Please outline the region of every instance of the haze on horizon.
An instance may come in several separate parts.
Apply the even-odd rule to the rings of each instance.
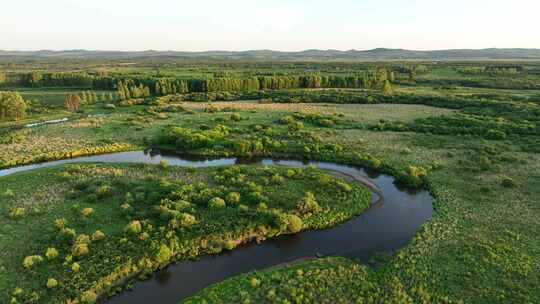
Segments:
[[[144,1],[140,0],[96,0],[90,1],[68,0],[17,0],[4,3],[0,12],[0,50],[59,50],[72,49],[137,51],[150,49],[187,51],[268,49],[287,51],[295,51],[309,49],[370,49],[379,47],[423,50],[467,48],[540,48],[540,40],[537,32],[540,25],[537,15],[540,10],[540,2],[536,0],[516,0],[511,2],[499,0],[452,1],[428,0],[390,0],[376,1],[340,0],[331,2],[320,0],[306,0],[261,2],[245,0],[218,1],[214,0],[185,1],[163,0]]]

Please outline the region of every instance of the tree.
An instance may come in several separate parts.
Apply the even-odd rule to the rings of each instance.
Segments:
[[[66,95],[64,102],[64,106],[68,111],[72,111],[73,112],[77,111],[80,106],[81,102],[81,98],[77,95],[68,94],[70,95]]]
[[[4,92],[0,91],[0,118],[16,119],[15,120],[23,118],[26,116],[26,112],[28,107],[22,96],[17,92]]]
[[[392,86],[390,82],[391,81],[386,80],[383,85],[382,91],[384,95],[391,95],[393,91]]]

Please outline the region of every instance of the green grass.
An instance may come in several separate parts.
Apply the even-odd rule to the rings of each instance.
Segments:
[[[208,155],[245,154],[235,143],[256,143],[266,136],[283,144],[247,152],[264,155],[293,154],[297,157],[372,165],[380,161],[381,167],[396,175],[406,175],[410,166],[427,169],[427,175],[423,180],[436,199],[434,216],[418,233],[413,241],[374,270],[343,259],[330,259],[297,264],[293,266],[244,275],[207,288],[193,298],[192,302],[230,303],[250,300],[254,303],[287,300],[293,303],[303,294],[299,302],[348,302],[352,299],[363,298],[364,302],[433,303],[540,303],[540,227],[538,202],[540,197],[540,137],[538,133],[538,103],[519,100],[509,102],[514,97],[538,97],[538,91],[467,88],[458,87],[454,90],[438,90],[425,86],[397,87],[420,95],[437,95],[452,98],[456,95],[495,94],[493,98],[485,97],[486,103],[454,110],[417,105],[258,104],[251,102],[214,103],[218,110],[214,113],[205,112],[207,103],[185,103],[181,105],[186,111],[164,112],[164,108],[157,107],[150,111],[148,106],[119,107],[114,110],[106,110],[96,105],[83,108],[87,113],[103,115],[63,124],[39,127],[11,143],[1,144],[0,161],[22,163],[40,159],[64,157],[69,152],[117,143],[126,144],[126,150],[149,146],[174,126],[186,129],[188,135],[209,135],[203,132],[224,124],[229,130],[229,135],[199,143],[189,152]],[[457,118],[454,128],[464,121],[460,118],[462,114],[483,116],[488,120],[504,119],[489,128],[503,128],[507,121],[518,124],[531,123],[534,127],[525,134],[511,133],[504,139],[492,140],[474,132],[441,134],[430,128],[397,132],[389,129],[374,129],[368,127],[383,120],[406,125],[425,119],[442,122],[431,127],[442,127],[449,121],[438,116]],[[280,119],[296,112],[336,117],[335,125],[323,126],[308,119],[296,119],[304,125],[303,130],[290,132],[290,125],[279,123]],[[261,281],[260,288],[250,287],[254,277]],[[437,71],[441,77],[450,77],[450,71]],[[469,132],[473,126],[464,124],[462,132]],[[311,149],[328,145],[336,150]],[[25,175],[19,181],[33,180],[33,176]],[[231,114],[240,114],[240,121],[231,119]],[[9,272],[14,267],[9,264],[4,269]],[[299,277],[297,270],[302,270],[305,276]]]
[[[123,278],[135,276],[143,277],[174,260],[183,260],[204,254],[230,250],[242,243],[255,239],[261,240],[282,234],[295,233],[301,230],[329,227],[360,213],[369,206],[370,192],[356,184],[343,188],[347,182],[315,169],[290,169],[278,167],[239,166],[232,168],[184,169],[166,166],[85,164],[63,166],[16,174],[2,178],[0,213],[0,243],[8,249],[0,252],[0,291],[3,301],[8,301],[18,287],[23,293],[13,296],[18,302],[28,302],[35,298],[40,303],[58,303],[92,294],[100,295],[117,292],[110,286]],[[29,269],[23,266],[24,257],[40,255],[45,260]],[[87,242],[82,239],[85,235],[91,237],[88,246],[90,252],[79,257],[75,248]],[[309,197],[309,191],[317,202],[308,209],[299,205],[303,197]],[[47,248],[55,248],[59,255],[53,259],[45,258]],[[51,277],[60,283],[53,289],[47,289],[46,283]],[[106,237],[102,241],[92,237],[99,229]],[[224,206],[214,207],[211,202],[222,199]],[[73,229],[73,237],[65,236],[69,229]],[[61,226],[55,222],[60,219],[65,222]],[[74,263],[81,268],[73,272]],[[143,227],[132,230],[133,225]],[[230,198],[234,191],[236,199]]]

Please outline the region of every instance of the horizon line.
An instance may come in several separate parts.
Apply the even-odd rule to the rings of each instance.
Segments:
[[[161,49],[124,50],[114,49],[109,50],[105,49],[0,49],[0,52],[68,52],[73,51],[102,52],[122,52],[126,53],[131,52],[173,52],[194,53],[217,52],[229,52],[234,53],[264,51],[287,53],[297,53],[309,51],[325,51],[348,52],[364,52],[378,50],[408,51],[419,52],[453,51],[471,50],[473,51],[488,50],[540,50],[540,48],[514,47],[508,48],[489,47],[479,48],[460,48],[438,49],[414,49],[398,48],[376,47],[377,48],[361,49],[357,49],[353,48],[349,49],[334,49],[330,48],[326,49],[313,48],[309,49],[293,50],[267,49],[256,49],[234,50],[218,49],[196,50],[185,50]]]

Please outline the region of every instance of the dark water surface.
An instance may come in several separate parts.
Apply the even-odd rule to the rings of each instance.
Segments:
[[[296,235],[282,236],[259,244],[251,243],[214,256],[204,256],[197,260],[177,263],[158,273],[149,280],[135,283],[133,291],[125,292],[107,301],[107,303],[129,304],[148,303],[177,303],[181,300],[194,294],[209,285],[239,274],[262,269],[303,258],[311,258],[317,255],[331,255],[348,257],[367,262],[374,254],[383,252],[390,253],[402,247],[408,243],[422,224],[432,216],[433,209],[432,204],[433,200],[428,191],[413,191],[397,187],[392,176],[375,174],[357,167],[324,162],[305,162],[290,160],[277,160],[269,159],[249,160],[234,158],[226,158],[210,160],[193,159],[182,156],[136,151],[91,156],[43,163],[0,170],[1,177],[12,173],[67,163],[88,162],[117,162],[157,164],[162,160],[167,160],[170,166],[203,167],[242,164],[257,164],[295,166],[312,165],[319,168],[343,173],[363,182],[382,193],[382,197],[374,193],[373,205],[359,216],[335,227],[324,230],[303,232]]]

